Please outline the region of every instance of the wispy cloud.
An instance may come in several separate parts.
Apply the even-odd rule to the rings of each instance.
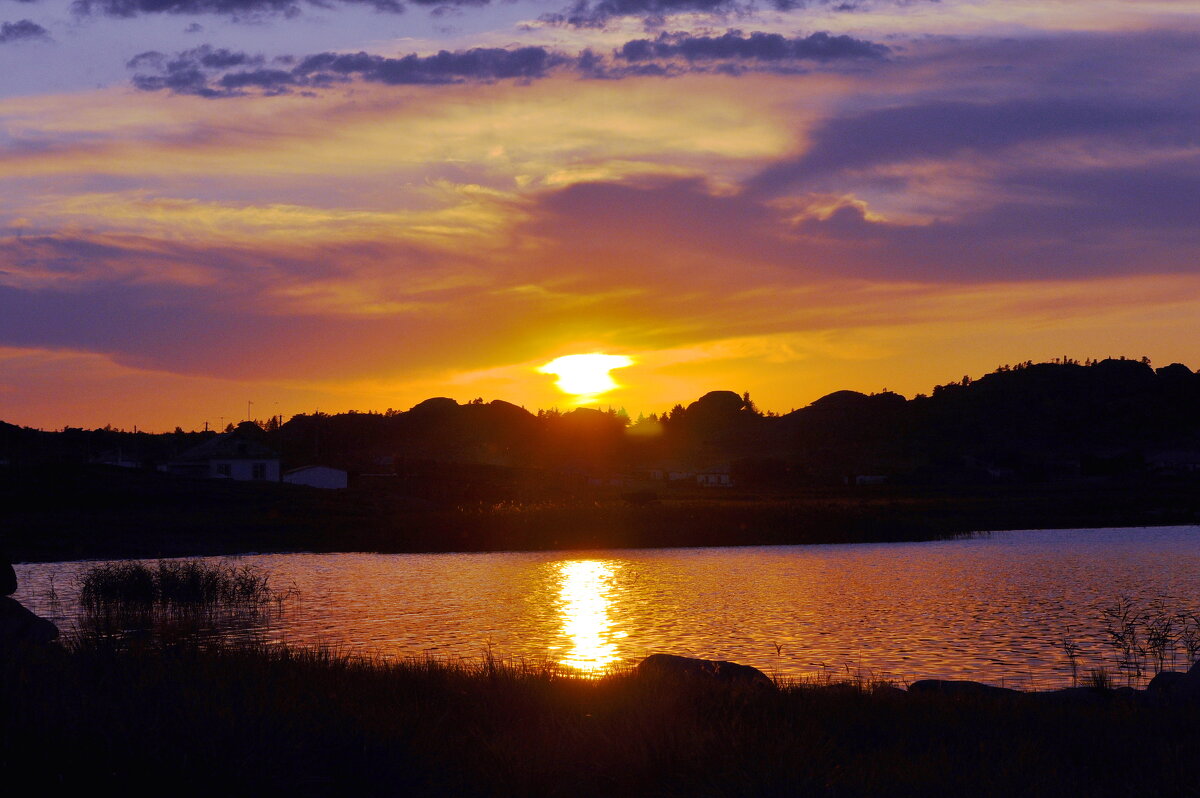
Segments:
[[[751,389],[765,406],[783,410],[825,388],[918,390],[1023,356],[1121,354],[1100,346],[1119,339],[1125,353],[1187,359],[1200,299],[1195,198],[1200,195],[1197,38],[1183,29],[965,39],[697,30],[655,34],[551,30],[538,44],[419,51],[397,56],[329,50],[281,57],[240,47],[159,48],[128,60],[138,88],[0,100],[0,345],[37,353],[70,352],[74,366],[94,365],[97,385],[131,369],[141,386],[194,385],[207,397],[232,384],[299,385],[320,401],[399,406],[459,374],[479,396],[491,386],[535,407],[541,394],[520,387],[528,363],[573,351],[644,351],[662,373],[637,375],[659,395],[686,401],[692,387]],[[47,380],[59,361],[40,353],[29,379]],[[762,377],[763,363],[803,363],[802,370]],[[931,350],[948,373],[932,373]]]

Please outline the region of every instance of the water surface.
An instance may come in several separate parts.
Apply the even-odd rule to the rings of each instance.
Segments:
[[[960,540],[924,543],[602,551],[442,554],[288,554],[243,556],[237,561],[266,570],[278,587],[296,586],[300,596],[281,613],[254,621],[252,631],[268,640],[390,656],[549,658],[585,672],[638,659],[654,651],[735,660],[789,677],[861,671],[898,679],[969,678],[1018,687],[1053,688],[1071,679],[1061,642],[1065,634],[1081,644],[1083,666],[1112,663],[1114,651],[1106,644],[1102,610],[1124,595],[1144,607],[1158,600],[1175,609],[1200,610],[1200,526],[1157,528],[1007,532]],[[69,630],[78,622],[75,578],[88,563],[18,564],[19,600]]]

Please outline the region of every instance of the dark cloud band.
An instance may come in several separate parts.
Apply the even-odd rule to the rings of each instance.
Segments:
[[[262,57],[209,48],[205,45],[169,58],[158,52],[142,53],[128,63],[130,69],[154,71],[135,74],[133,81],[137,88],[147,91],[169,90],[174,93],[216,98],[243,95],[252,90],[268,94],[323,87],[355,80],[393,85],[441,85],[470,82],[491,82],[507,79],[529,80],[544,77],[552,70],[569,62],[570,57],[539,47],[510,48],[479,48],[455,52],[443,51],[431,56],[408,55],[400,58],[390,58],[365,53],[349,54],[323,53],[296,59],[285,57],[268,66]]]
[[[612,20],[624,17],[642,18],[649,24],[661,26],[670,15],[693,14],[746,17],[765,7],[778,11],[790,11],[816,5],[823,6],[827,10],[842,12],[860,11],[870,4],[868,0],[763,0],[759,2],[752,0],[575,0],[563,11],[541,15],[542,22],[577,27],[604,27]],[[908,4],[926,0],[883,0],[884,4]]]
[[[99,15],[120,18],[130,18],[155,14],[198,15],[202,14],[226,16],[236,19],[251,19],[270,15],[293,16],[299,14],[306,3],[299,0],[75,0],[72,6],[74,12],[82,16]],[[398,13],[403,11],[404,6],[395,0],[337,0],[342,4],[363,6],[379,11]],[[308,0],[308,4],[325,5]]]
[[[778,193],[848,171],[861,171],[891,163],[950,158],[969,153],[987,153],[1018,145],[1077,136],[1146,137],[1158,130],[1196,130],[1200,117],[1191,104],[1181,103],[1178,107],[1111,101],[1103,104],[1088,100],[1070,101],[1058,98],[976,102],[921,102],[834,119],[813,134],[810,146],[798,157],[769,166],[748,183],[749,190],[762,194]]]
[[[628,16],[636,16],[659,20],[672,13],[699,13],[723,15],[744,12],[746,6],[738,0],[600,0],[596,2],[578,0],[562,11],[543,15],[541,20],[554,24],[578,27],[601,27],[611,19]]]
[[[688,35],[684,33],[662,33],[654,40],[644,39],[627,42],[617,53],[619,58],[632,62],[642,62],[665,59],[682,58],[692,62],[718,60],[747,60],[773,62],[806,60],[827,61],[851,58],[883,58],[890,51],[886,46],[844,35],[834,36],[823,32],[815,33],[807,37],[787,38],[779,34],[755,32],[746,37],[739,31],[730,31],[718,37]]]
[[[883,58],[889,48],[868,41],[822,33],[791,39],[774,34],[729,32],[719,37],[697,37],[682,33],[663,34],[656,39],[628,42],[609,57],[589,51],[573,55],[541,47],[481,48],[423,56],[412,54],[394,58],[364,53],[322,53],[299,58],[282,56],[269,63],[263,57],[203,46],[169,57],[153,50],[136,56],[128,62],[136,88],[146,91],[167,91],[213,98],[239,96],[250,93],[279,94],[301,89],[315,89],[358,80],[389,85],[439,85],[507,80],[530,81],[547,77],[554,71],[573,72],[583,78],[611,79],[642,76],[675,76],[695,72],[798,71],[810,64]]]
[[[25,41],[46,41],[50,40],[49,32],[43,27],[27,19],[23,19],[16,22],[6,22],[0,23],[0,44]]]
[[[410,5],[428,8],[436,13],[448,9],[490,6],[495,0],[338,0],[75,0],[72,9],[81,16],[96,15],[124,18],[161,14],[197,15],[201,14],[225,16],[234,20],[253,20],[270,16],[295,16],[308,7],[327,8],[331,5],[357,6],[385,13],[402,13]],[[704,14],[725,17],[750,15],[763,6],[779,11],[788,11],[812,5],[821,5],[836,11],[855,11],[864,4],[859,0],[767,0],[763,4],[752,0],[573,0],[567,8],[540,16],[545,23],[575,27],[602,27],[612,20],[623,17],[640,18],[659,27],[672,14]],[[883,0],[887,2],[907,3],[919,0]]]

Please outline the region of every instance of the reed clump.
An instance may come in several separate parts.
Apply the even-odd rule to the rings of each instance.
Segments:
[[[1177,668],[1187,669],[1200,660],[1200,610],[1173,607],[1161,598],[1143,606],[1128,596],[1120,596],[1100,610],[1102,633],[1098,649],[1107,656],[1094,657],[1085,679],[1081,667],[1084,663],[1083,646],[1068,627],[1057,641],[1070,670],[1073,685],[1096,684],[1098,679],[1106,685],[1119,675],[1126,686],[1143,687],[1156,673]]]
[[[79,577],[80,601],[85,610],[93,614],[163,610],[200,611],[223,609],[257,609],[283,600],[287,593],[273,588],[267,575],[250,565],[192,560],[163,561],[152,564],[136,561],[107,562],[92,566]]]

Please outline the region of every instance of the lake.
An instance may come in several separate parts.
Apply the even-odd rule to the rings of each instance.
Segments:
[[[1080,672],[1102,664],[1114,671],[1116,650],[1107,642],[1104,612],[1124,596],[1145,610],[1159,602],[1170,611],[1200,612],[1200,526],[1181,527],[1003,532],[950,541],[890,544],[442,554],[268,554],[235,558],[267,572],[277,587],[295,587],[299,595],[280,612],[267,614],[230,632],[296,645],[325,645],[347,652],[396,657],[478,658],[488,652],[499,658],[551,659],[586,673],[660,652],[739,661],[785,677],[861,673],[897,679],[966,678],[1024,688],[1048,688],[1070,683],[1071,671],[1061,642],[1066,634],[1080,646]],[[20,602],[71,631],[79,619],[76,578],[89,562],[17,564]],[[1185,655],[1180,647],[1175,665],[1182,668]]]

